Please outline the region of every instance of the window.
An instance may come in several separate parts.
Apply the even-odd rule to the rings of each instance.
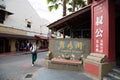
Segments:
[[[5,19],[5,12],[0,10],[0,23],[3,23]]]
[[[27,27],[30,28],[31,28],[31,22],[28,21],[27,23]]]

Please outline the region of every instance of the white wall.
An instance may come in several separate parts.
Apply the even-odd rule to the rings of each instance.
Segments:
[[[42,26],[44,27],[41,27],[46,30],[42,30],[43,32],[43,33],[47,34],[48,30],[49,29],[45,26],[42,25],[45,25],[50,23],[46,20],[42,18],[40,18],[40,17],[32,7],[28,1],[29,0],[5,0],[6,7],[6,11],[7,10],[13,13],[13,15],[11,15],[7,16],[5,22],[4,20],[4,25],[6,25],[6,26],[15,28],[29,31],[33,31],[39,33],[40,33],[40,26]],[[30,21],[31,21],[31,28],[27,28],[27,23],[26,19]]]

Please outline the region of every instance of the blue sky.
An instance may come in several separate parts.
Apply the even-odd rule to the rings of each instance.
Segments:
[[[31,4],[33,7],[37,12],[41,18],[44,18],[51,22],[53,22],[57,20],[62,17],[62,8],[61,7],[57,10],[55,12],[55,10],[51,12],[48,10],[48,6],[46,0],[28,0]]]

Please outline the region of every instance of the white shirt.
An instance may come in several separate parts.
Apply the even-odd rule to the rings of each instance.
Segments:
[[[33,52],[35,52],[37,49],[38,48],[34,45],[29,49]]]

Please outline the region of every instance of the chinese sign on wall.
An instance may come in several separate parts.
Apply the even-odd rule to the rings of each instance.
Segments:
[[[105,22],[106,18],[105,14],[106,16],[105,11],[105,5],[104,7],[105,4],[104,3],[100,3],[100,4],[93,7],[93,26],[92,26],[94,31],[93,34],[93,44],[94,42],[93,47],[93,51],[97,53],[103,53],[106,51],[104,49],[107,43],[105,41],[107,40],[107,36],[106,33],[107,35],[106,31],[107,33],[106,22],[105,24],[106,20]]]
[[[68,53],[80,54],[84,52],[84,50],[85,46],[84,48],[85,43],[83,41],[71,40],[56,40],[55,43],[55,52],[62,53],[66,53],[70,54]]]

